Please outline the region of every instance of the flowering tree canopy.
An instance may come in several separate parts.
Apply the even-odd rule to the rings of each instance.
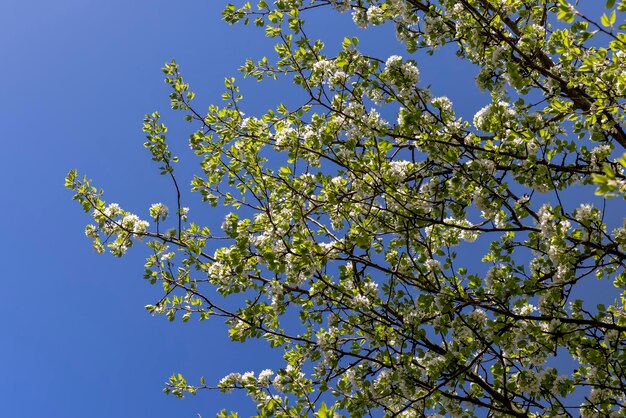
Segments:
[[[163,286],[164,296],[148,308],[149,313],[205,320],[215,316],[225,318],[232,340],[265,339],[270,346],[284,350],[283,368],[229,375],[219,382],[187,382],[182,375],[172,376],[165,390],[179,396],[206,388],[246,391],[256,402],[259,416],[449,416],[453,417],[626,416],[626,230],[620,210],[626,190],[626,133],[623,125],[626,106],[626,0],[593,1],[592,12],[567,0],[276,0],[273,4],[260,0],[256,4],[228,5],[222,14],[227,22],[257,25],[275,42],[275,56],[245,62],[240,71],[255,79],[280,78],[290,80],[302,102],[250,117],[241,111],[243,96],[233,79],[227,79],[223,106],[213,105],[206,114],[194,107],[193,94],[174,61],[165,65],[166,82],[172,86],[171,105],[201,127],[190,135],[189,145],[201,163],[190,190],[200,193],[207,206],[228,207],[220,232],[196,223],[181,202],[175,168],[178,161],[166,142],[166,128],[156,112],[145,117],[146,147],[179,193],[178,206],[170,212],[164,204],[150,205],[148,222],[104,199],[102,193],[72,170],[65,183],[95,222],[85,229],[96,250],[122,256],[138,239],[150,248],[144,277]],[[470,121],[460,118],[448,97],[434,97],[421,81],[417,56],[422,50],[434,55],[440,47],[454,48],[458,56],[477,66],[476,86],[492,98]],[[348,12],[359,27],[391,25],[407,53],[377,58],[360,52],[358,38],[345,38],[336,54],[327,54],[323,41],[307,36],[305,21],[310,14]],[[585,299],[600,282],[611,284],[591,302]],[[225,307],[214,299],[215,291],[234,300]]]

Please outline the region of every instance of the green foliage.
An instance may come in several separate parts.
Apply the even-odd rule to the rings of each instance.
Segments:
[[[275,56],[247,60],[239,71],[257,80],[287,78],[303,99],[299,106],[281,104],[259,116],[244,116],[245,99],[233,77],[225,79],[224,103],[201,113],[192,103],[194,96],[174,60],[164,66],[172,108],[201,127],[190,135],[189,145],[201,162],[190,188],[218,212],[226,206],[221,233],[188,221],[188,209],[182,206],[174,168],[177,159],[167,147],[166,129],[156,112],[145,117],[146,146],[162,174],[171,177],[178,201],[174,217],[163,203],[151,204],[148,212],[156,227],[111,203],[88,180],[70,171],[65,184],[95,221],[85,229],[96,250],[120,256],[141,239],[151,251],[145,265],[145,279],[163,287],[164,296],[145,309],[173,320],[225,318],[232,341],[264,338],[271,347],[284,349],[284,365],[279,370],[230,374],[217,383],[189,384],[182,375],[173,375],[164,390],[177,396],[205,389],[244,390],[257,404],[258,416],[456,416],[625,416],[626,314],[626,226],[608,222],[604,213],[619,210],[621,199],[603,200],[626,193],[626,155],[615,160],[626,148],[624,125],[626,86],[626,36],[623,25],[626,2],[608,0],[593,16],[583,13],[574,2],[536,0],[344,1],[263,0],[223,9],[226,22],[257,25],[275,44]],[[418,63],[445,46],[478,67],[477,88],[490,93],[491,102],[477,111],[471,122],[461,119],[448,97],[434,97],[421,81]],[[304,30],[309,13],[349,12],[359,27],[392,24],[409,57],[370,57],[359,51],[359,39],[345,37],[336,55],[327,54],[323,40],[309,38]],[[616,291],[592,306],[583,296],[594,291],[598,280],[611,283]],[[235,308],[218,305],[210,296],[215,291],[243,302]]]
[[[592,174],[593,182],[599,185],[595,194],[604,196],[608,198],[620,195],[624,198],[626,198],[626,182],[620,174],[624,171],[624,167],[626,167],[626,153],[621,158],[617,159],[616,164],[603,164],[603,174],[594,173]]]

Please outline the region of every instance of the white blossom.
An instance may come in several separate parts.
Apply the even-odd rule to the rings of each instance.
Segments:
[[[134,236],[138,236],[146,232],[147,227],[149,226],[149,223],[140,219],[136,215],[132,214],[126,214],[122,219],[120,223],[121,228],[128,232],[133,232]]]
[[[242,384],[246,384],[255,383],[256,381],[254,374],[252,371],[247,371],[249,372],[246,372],[242,375],[241,376],[239,380]]]
[[[591,159],[590,164],[592,168],[597,169],[600,167],[600,163],[606,160],[609,155],[610,155],[611,151],[611,146],[608,144],[603,144],[593,148],[591,151]]]
[[[367,28],[368,26],[368,19],[366,11],[360,8],[353,8],[352,17],[353,22],[359,27],[362,28]]]
[[[392,68],[398,68],[402,63],[402,57],[397,55],[392,55],[386,60],[385,67],[385,71],[387,71]]]
[[[231,373],[219,380],[218,386],[221,387],[224,392],[231,392],[234,386],[239,383],[241,378],[241,374],[239,373]]]
[[[470,312],[468,316],[470,320],[471,321],[477,324],[482,325],[486,324],[488,319],[488,317],[485,311],[481,309],[474,309],[474,310]]]
[[[258,380],[259,384],[265,385],[269,384],[271,376],[275,373],[270,369],[266,369],[262,371],[261,371],[258,376]]]
[[[116,203],[111,203],[104,209],[103,213],[106,217],[111,218],[113,218],[121,213],[121,209],[119,205]]]
[[[492,118],[497,117],[500,121],[505,120],[515,115],[515,111],[511,109],[508,103],[500,100],[499,102],[488,104],[476,113],[473,119],[474,126],[478,129],[488,131],[492,128]]]
[[[335,65],[330,61],[323,59],[313,64],[313,73],[319,76],[322,81],[327,81],[333,76],[336,69]]]
[[[389,173],[394,179],[399,180],[403,180],[408,176],[410,168],[412,167],[412,163],[409,161],[391,161],[389,164]]]
[[[85,235],[89,238],[97,238],[98,236],[98,230],[96,226],[94,225],[88,224],[85,229]]]
[[[287,146],[291,139],[295,137],[297,133],[294,128],[288,127],[283,127],[277,131],[274,138],[275,140],[275,148],[281,148]]]
[[[524,305],[519,309],[519,314],[524,316],[528,316],[529,315],[533,312],[535,312],[539,309],[537,307],[532,304],[528,303]]]
[[[348,0],[331,0],[334,9],[341,13],[347,12],[350,8],[350,1]]]
[[[541,231],[541,235],[545,238],[550,238],[556,233],[554,217],[552,213],[552,209],[551,205],[546,203],[547,204],[542,205],[540,209],[537,213],[538,217],[538,223]]]
[[[438,260],[432,259],[427,259],[424,263],[424,265],[429,272],[436,272],[441,270],[441,264]]]
[[[189,208],[187,207],[182,207],[180,210],[181,219],[184,221],[186,221],[188,216],[189,210]]]
[[[153,204],[152,204],[149,210],[150,215],[156,222],[165,220],[167,217],[169,212],[168,208],[165,204],[161,203],[155,203]]]
[[[452,103],[448,97],[444,96],[440,97],[438,97],[431,100],[432,104],[439,108],[443,111],[447,112],[451,112],[452,110]]]
[[[168,253],[163,253],[160,258],[160,261],[164,262],[168,262],[172,260],[174,258],[175,254],[174,252],[166,252]]]
[[[385,20],[384,11],[382,8],[376,5],[370,5],[367,10],[366,14],[368,22],[374,25],[378,25],[384,23]]]
[[[356,307],[359,308],[368,308],[370,305],[370,301],[366,296],[361,294],[358,294],[353,297],[353,301]]]
[[[574,211],[574,216],[577,221],[581,223],[585,223],[594,221],[598,220],[598,212],[594,210],[593,205],[589,204],[581,204],[579,208]]]

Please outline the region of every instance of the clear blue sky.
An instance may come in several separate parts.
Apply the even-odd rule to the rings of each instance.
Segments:
[[[124,259],[95,255],[82,231],[89,219],[70,198],[71,194],[62,187],[65,174],[73,167],[94,180],[96,185],[105,189],[106,197],[147,218],[148,204],[172,198],[167,180],[159,175],[142,146],[141,124],[144,114],[158,109],[171,126],[172,137],[183,149],[190,127],[179,122],[181,115],[169,113],[168,92],[160,69],[165,61],[175,57],[203,105],[219,101],[224,77],[234,75],[246,56],[258,58],[271,53],[270,45],[255,28],[231,27],[221,21],[220,12],[224,2],[208,0],[112,0],[96,2],[81,0],[6,0],[0,3],[0,56],[2,80],[0,91],[0,138],[2,162],[0,181],[0,213],[3,224],[0,248],[4,261],[1,279],[0,402],[3,417],[127,417],[142,418],[214,416],[221,408],[237,408],[246,416],[253,404],[245,398],[207,393],[181,400],[161,394],[163,383],[173,372],[181,372],[194,381],[202,374],[212,383],[231,371],[261,370],[275,365],[280,352],[271,353],[257,345],[229,343],[224,326],[218,321],[169,324],[164,318],[149,316],[142,306],[155,302],[160,292],[142,279],[143,252],[135,247]],[[435,85],[435,95],[448,95],[468,117],[488,102],[488,97],[478,95],[471,80],[473,72],[448,54],[440,54],[441,61],[426,60],[419,65],[425,83]],[[346,35],[364,35],[364,45],[384,57],[403,50],[386,30],[362,32],[349,23],[348,15],[315,22],[317,30],[337,40]],[[288,88],[262,89],[246,83],[250,88],[246,107],[250,113],[259,112],[290,97]]]

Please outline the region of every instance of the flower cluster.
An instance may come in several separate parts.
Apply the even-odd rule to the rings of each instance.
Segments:
[[[383,79],[395,90],[398,97],[403,100],[414,100],[417,95],[417,88],[416,86],[419,80],[419,71],[413,62],[409,61],[403,62],[402,56],[392,55],[386,61],[384,70],[381,74],[381,78]]]
[[[169,211],[167,206],[162,203],[154,203],[156,204],[152,204],[149,210],[150,215],[154,220],[156,222],[163,221],[167,218]]]
[[[498,102],[492,103],[479,110],[475,115],[473,119],[473,123],[476,128],[484,131],[493,132],[497,132],[502,128],[500,127],[515,119],[515,111],[511,108],[507,102],[499,101]]]

